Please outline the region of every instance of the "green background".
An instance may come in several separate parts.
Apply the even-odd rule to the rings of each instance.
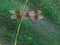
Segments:
[[[17,45],[60,45],[60,0],[29,0],[28,5],[27,3],[27,7],[29,7],[29,10],[36,10],[37,9],[42,11],[42,15],[44,16],[43,19],[36,21],[35,22],[36,26],[35,27],[33,23],[32,25],[32,23],[29,19],[27,20],[23,20],[22,27],[21,25],[21,30],[19,34],[18,41]],[[13,45],[16,34],[17,29],[19,22],[19,21],[11,19],[10,16],[13,15],[8,12],[11,10],[18,10],[22,11],[25,9],[23,7],[25,3],[25,0],[0,0],[0,43],[3,45]]]

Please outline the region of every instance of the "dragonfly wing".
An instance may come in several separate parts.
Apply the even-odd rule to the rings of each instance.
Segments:
[[[9,11],[11,14],[15,14],[15,10],[11,10]]]
[[[16,15],[12,15],[11,18],[12,19],[17,19]],[[23,20],[27,20],[28,18],[29,17],[24,17]]]
[[[39,15],[38,20],[43,18],[43,16],[41,15]],[[31,19],[34,20],[35,20],[34,16],[32,16]]]
[[[17,15],[13,15],[12,14],[11,19],[17,19],[16,16]]]
[[[30,16],[34,16],[35,15],[34,11],[30,11],[29,14]]]
[[[30,11],[29,14],[33,16],[35,15],[35,12],[34,11]],[[41,13],[41,11],[39,10],[37,10],[40,15]]]
[[[44,17],[41,15],[40,14],[38,19],[42,19]]]
[[[40,15],[41,13],[41,11],[39,10],[37,10]]]

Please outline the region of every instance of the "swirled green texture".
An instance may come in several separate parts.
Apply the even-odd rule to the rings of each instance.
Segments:
[[[30,20],[28,19],[29,20],[24,20],[22,24],[21,31],[19,34],[18,41],[17,45],[59,45],[60,43],[60,5],[59,7],[60,3],[60,0],[29,0],[29,4],[28,2],[27,7],[29,7],[29,10],[34,10],[38,9],[42,11],[42,15],[45,17],[43,19],[36,22],[36,27],[34,27],[34,26]],[[0,37],[0,43],[4,45],[13,45],[14,43],[14,41],[17,29],[19,23],[20,22],[16,20],[12,20],[10,17],[12,14],[9,13],[9,10],[13,10],[11,9],[23,11],[24,10],[23,7],[25,3],[25,0],[19,0],[21,1],[17,0],[0,0],[0,35],[1,39]]]

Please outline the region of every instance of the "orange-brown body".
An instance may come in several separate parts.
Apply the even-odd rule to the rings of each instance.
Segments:
[[[39,14],[37,10],[33,11],[35,12],[35,17],[34,15],[35,20],[38,20],[38,16]]]
[[[17,11],[19,10],[15,11],[16,16],[18,20],[21,20],[21,16],[19,11]]]

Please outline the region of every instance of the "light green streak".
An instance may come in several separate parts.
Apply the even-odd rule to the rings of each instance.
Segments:
[[[19,33],[21,26],[23,20],[24,14],[22,14],[22,18],[18,26],[17,33],[15,38],[14,45],[17,45],[17,42]],[[24,5],[24,9],[26,9],[26,5],[28,2],[28,0],[26,0],[26,4]]]

